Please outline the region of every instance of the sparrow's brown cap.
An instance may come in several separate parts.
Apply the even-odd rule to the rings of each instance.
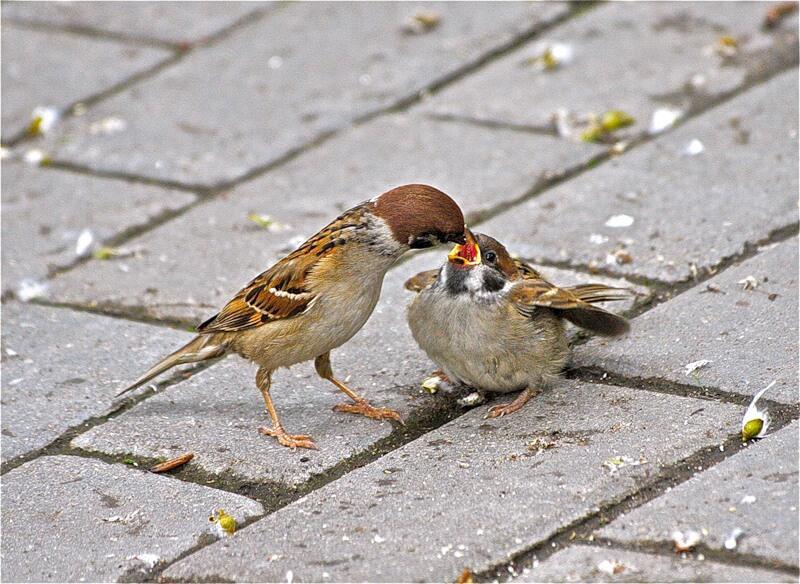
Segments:
[[[465,223],[462,211],[452,198],[436,188],[422,184],[410,184],[397,187],[380,195],[373,202],[373,213],[386,221],[397,241],[412,247],[427,247],[422,245],[416,246],[415,242],[434,238],[439,242],[465,242]]]

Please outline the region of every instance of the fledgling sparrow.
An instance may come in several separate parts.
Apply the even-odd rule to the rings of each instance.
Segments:
[[[523,391],[512,403],[491,407],[487,417],[498,417],[518,410],[545,385],[556,379],[568,359],[569,351],[564,319],[578,326],[605,336],[621,335],[630,329],[627,320],[592,303],[624,299],[630,291],[598,284],[587,284],[562,289],[548,282],[535,270],[523,262],[511,258],[504,246],[489,236],[467,232],[467,244],[455,245],[442,269],[420,272],[405,283],[407,289],[419,292],[408,308],[408,320],[413,335],[418,344],[441,369],[448,380],[483,391],[504,393]]]
[[[408,250],[425,248],[447,242],[465,242],[465,221],[459,206],[446,194],[428,185],[411,184],[398,187],[348,210],[305,242],[296,250],[256,277],[214,316],[199,325],[197,337],[155,365],[119,395],[136,388],[175,365],[212,359],[233,351],[259,365],[256,379],[273,426],[259,428],[260,433],[275,437],[283,446],[316,448],[310,436],[288,434],[282,426],[270,395],[271,375],[277,369],[313,359],[317,373],[345,393],[354,403],[338,404],[334,409],[380,419],[402,420],[395,410],[374,407],[333,376],[329,351],[342,345],[360,330],[371,314],[378,300],[386,270]]]

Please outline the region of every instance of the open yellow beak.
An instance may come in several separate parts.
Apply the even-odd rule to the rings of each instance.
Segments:
[[[465,267],[475,266],[481,264],[481,253],[477,241],[471,231],[466,229],[466,244],[456,244],[448,255],[449,262],[458,266]]]

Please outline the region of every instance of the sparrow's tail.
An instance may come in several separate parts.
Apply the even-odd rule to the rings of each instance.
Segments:
[[[594,303],[625,300],[629,298],[633,292],[627,289],[610,287],[600,284],[586,284],[567,288],[567,290],[575,295],[582,301],[578,306],[562,311],[562,316],[574,324],[580,327],[604,336],[616,336],[626,333],[630,327],[629,322],[625,318],[610,312],[598,306],[593,306]]]
[[[132,384],[118,393],[118,397],[141,386],[160,374],[177,365],[202,361],[222,356],[226,351],[226,347],[215,341],[215,335],[199,335],[187,344],[162,360],[152,367]]]

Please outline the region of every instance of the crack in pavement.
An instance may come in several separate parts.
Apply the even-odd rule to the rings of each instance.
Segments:
[[[534,561],[542,562],[555,553],[576,544],[594,541],[596,531],[622,515],[635,509],[666,493],[671,489],[689,480],[699,472],[705,471],[739,452],[742,447],[741,437],[738,433],[729,435],[720,445],[704,447],[685,458],[662,468],[660,473],[653,477],[644,478],[638,489],[604,503],[595,511],[587,514],[554,531],[552,535],[535,543],[508,560],[505,560],[486,570],[475,574],[476,581],[507,581],[515,574],[521,573],[523,568],[531,568]],[[775,418],[776,425],[774,430],[778,431],[797,418],[778,414]],[[782,569],[776,566],[772,569]]]
[[[766,569],[781,572],[796,577],[800,574],[798,567],[767,559],[754,554],[738,552],[733,553],[709,547],[701,542],[687,556],[694,558],[701,554],[706,560],[722,564],[749,568]],[[648,542],[644,541],[627,543],[608,538],[596,537],[589,545],[607,550],[617,550],[634,552],[673,559],[682,555],[675,553],[673,542],[659,541]]]

